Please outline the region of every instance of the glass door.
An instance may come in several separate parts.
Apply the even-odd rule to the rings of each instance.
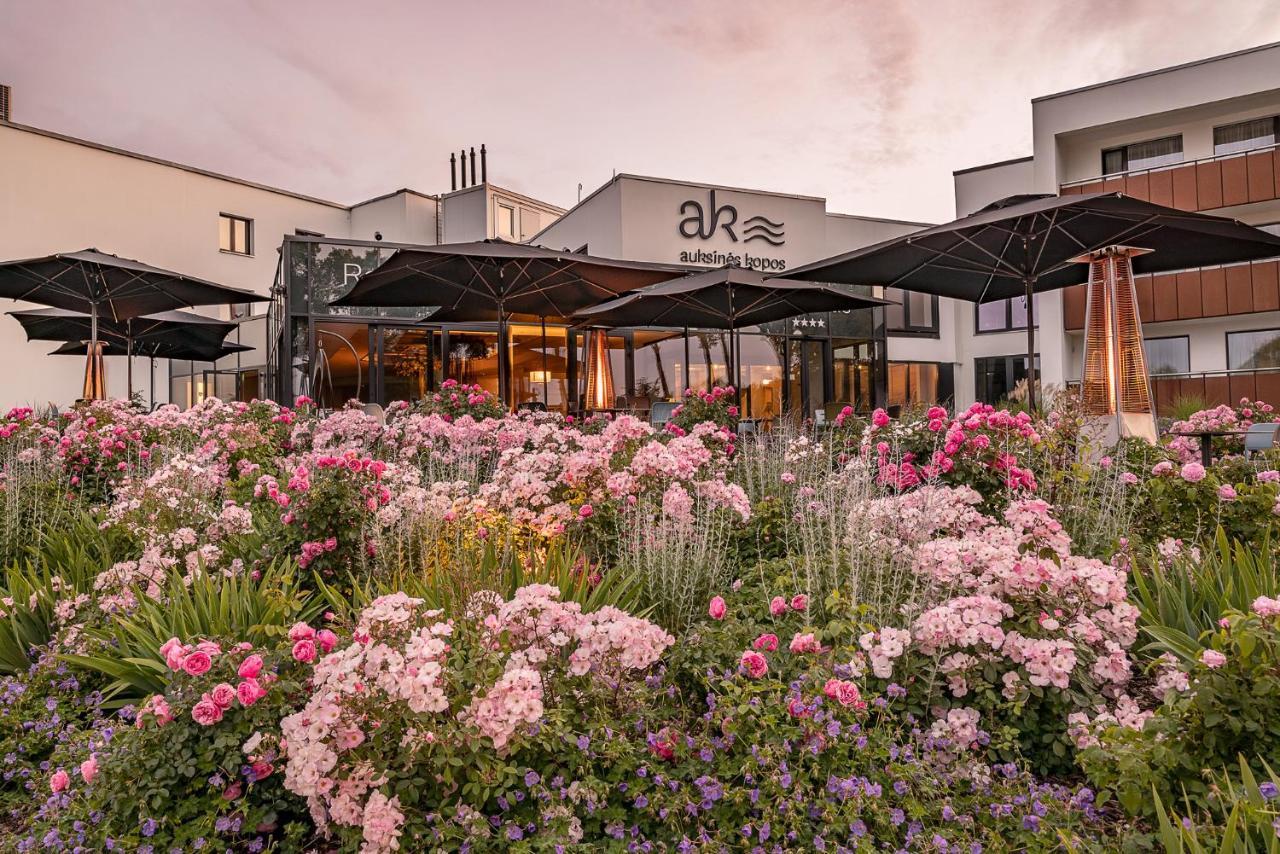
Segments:
[[[788,410],[806,420],[821,420],[825,414],[823,410],[826,400],[824,354],[825,340],[794,338],[789,341],[788,354]]]
[[[421,328],[381,327],[379,361],[381,368],[381,388],[379,396],[384,404],[400,400],[413,402],[423,398],[440,385],[442,366],[440,332]]]

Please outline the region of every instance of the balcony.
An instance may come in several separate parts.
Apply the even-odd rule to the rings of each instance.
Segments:
[[[1280,310],[1280,267],[1275,260],[1218,267],[1203,268],[1173,273],[1135,276],[1135,286],[1140,320],[1145,323],[1207,318]],[[1064,289],[1064,324],[1067,331],[1084,329],[1086,303],[1086,285],[1078,285]]]
[[[1199,373],[1157,375],[1150,377],[1152,391],[1158,414],[1162,416],[1169,415],[1175,403],[1181,399],[1194,398],[1201,399],[1210,407],[1222,404],[1237,404],[1243,398],[1273,402],[1280,401],[1280,368],[1255,370],[1203,372]]]
[[[1211,157],[1183,163],[1060,184],[1060,195],[1115,191],[1147,201],[1188,211],[1205,211],[1280,198],[1280,147],[1273,146],[1251,151]]]

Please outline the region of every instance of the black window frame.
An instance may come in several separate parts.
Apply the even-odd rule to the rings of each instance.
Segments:
[[[252,257],[254,244],[254,219],[245,216],[223,212],[219,212],[219,220],[228,220],[230,225],[229,231],[231,248],[222,248],[220,240],[219,251],[224,253],[246,257]],[[245,241],[246,245],[243,250],[236,248],[235,243],[235,226],[237,222],[245,224]]]
[[[1175,139],[1179,141],[1180,153],[1185,154],[1184,138],[1182,133],[1175,133],[1153,138],[1136,141],[1103,149],[1100,156],[1102,177],[1121,174],[1131,171],[1130,160],[1130,150],[1136,146],[1159,142],[1169,139]],[[1113,154],[1118,152],[1121,156],[1121,168],[1117,170],[1107,170],[1107,154]],[[1171,163],[1164,166],[1139,167],[1143,169],[1152,169],[1167,168]]]
[[[921,293],[907,291],[899,288],[885,287],[884,292],[884,299],[893,299],[896,294],[902,294],[901,304],[905,326],[897,327],[890,325],[887,305],[885,309],[885,331],[887,336],[902,337],[940,338],[939,309],[940,301],[938,295],[922,294],[930,297],[931,313],[932,321],[928,324],[918,324],[912,322],[908,293]]]
[[[1169,335],[1167,336],[1144,337],[1144,359],[1147,363],[1146,368],[1149,376],[1174,376],[1190,373],[1190,335]],[[1152,371],[1149,354],[1146,349],[1147,344],[1158,341],[1180,340],[1184,342],[1186,355],[1186,370],[1157,374]]]
[[[1228,330],[1225,334],[1225,348],[1227,371],[1266,371],[1280,369],[1280,360],[1276,366],[1234,367],[1232,363],[1231,339],[1234,335],[1263,333],[1267,332],[1274,333],[1280,339],[1280,327],[1264,327],[1255,329]]]
[[[1024,364],[1027,359],[1026,353],[1021,354],[980,356],[974,357],[973,361],[975,382],[974,393],[975,400],[993,405],[997,404],[1009,394],[1016,386],[1015,372],[1013,368],[1015,360],[1021,360]],[[1006,393],[1004,398],[992,400],[986,399],[991,396],[986,394],[988,390],[985,376],[989,372],[983,369],[984,363],[991,363],[1002,362],[1007,383]],[[1034,358],[1037,376],[1041,376],[1041,354],[1035,353]],[[1027,375],[1024,367],[1023,378]]]
[[[1275,147],[1280,144],[1280,114],[1271,116],[1260,116],[1249,119],[1245,119],[1214,126],[1213,131],[1214,157],[1228,157],[1258,150]],[[1219,152],[1218,134],[1220,130],[1243,124],[1261,121],[1269,119],[1272,123],[1273,129],[1273,139],[1271,143],[1251,148],[1228,152]]]
[[[991,303],[1005,303],[1005,325],[997,329],[981,329],[980,324],[980,310],[983,303],[974,303],[974,335],[1005,334],[1011,332],[1025,332],[1027,328],[1026,324],[1016,326],[1012,325],[1012,301],[1016,299],[1026,301],[1026,296],[1016,296],[991,301]],[[1037,306],[1033,304],[1033,328],[1038,330],[1040,321],[1040,310],[1034,310]],[[1040,293],[1036,293],[1032,296],[1037,304]]]

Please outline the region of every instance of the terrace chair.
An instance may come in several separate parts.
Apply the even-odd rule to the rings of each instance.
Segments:
[[[361,404],[360,408],[363,413],[375,419],[379,425],[386,425],[386,414],[384,409],[380,404],[374,403]]]
[[[649,416],[650,425],[656,428],[664,427],[671,419],[679,404],[666,401],[656,401],[652,403]]]
[[[1277,439],[1280,434],[1280,423],[1255,423],[1250,427],[1245,436],[1245,459],[1251,458],[1254,454],[1272,449],[1277,446]]]

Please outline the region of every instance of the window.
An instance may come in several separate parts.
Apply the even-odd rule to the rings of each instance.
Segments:
[[[1273,145],[1277,143],[1277,126],[1280,122],[1280,118],[1274,116],[1239,122],[1214,128],[1214,155],[1225,155]]]
[[[939,363],[913,362],[889,362],[886,404],[890,406],[908,407],[920,405],[946,402],[952,395],[950,366]]]
[[[1013,356],[982,357],[975,359],[976,382],[975,391],[978,400],[984,403],[997,404],[1004,400],[1027,375],[1026,365],[1027,359],[1025,355]],[[1036,361],[1037,373],[1040,367],[1038,355]]]
[[[495,233],[497,237],[514,241],[516,233],[515,217],[517,212],[513,206],[498,202],[495,208]]]
[[[1144,344],[1144,349],[1148,373],[1152,375],[1165,374],[1182,374],[1189,373],[1189,336],[1184,336],[1159,338],[1146,338]]]
[[[1027,322],[1026,297],[1014,297],[978,304],[976,312],[976,331],[980,333],[1026,329]],[[1039,301],[1039,293],[1033,296],[1033,306],[1036,326],[1038,326],[1040,312]]]
[[[539,212],[526,208],[521,208],[520,213],[520,234],[521,240],[526,240],[537,234],[541,227],[541,220]]]
[[[247,218],[223,213],[219,218],[219,246],[221,251],[243,255],[252,255],[252,220]]]
[[[1183,146],[1181,134],[1104,150],[1102,151],[1102,163],[1103,173],[1108,175],[1129,171],[1154,168],[1179,163],[1183,161]]]
[[[1280,367],[1280,329],[1227,333],[1228,368],[1232,370],[1242,370]]]
[[[885,289],[885,298],[895,303],[885,306],[886,331],[890,333],[923,334],[938,334],[938,296],[896,289]]]

